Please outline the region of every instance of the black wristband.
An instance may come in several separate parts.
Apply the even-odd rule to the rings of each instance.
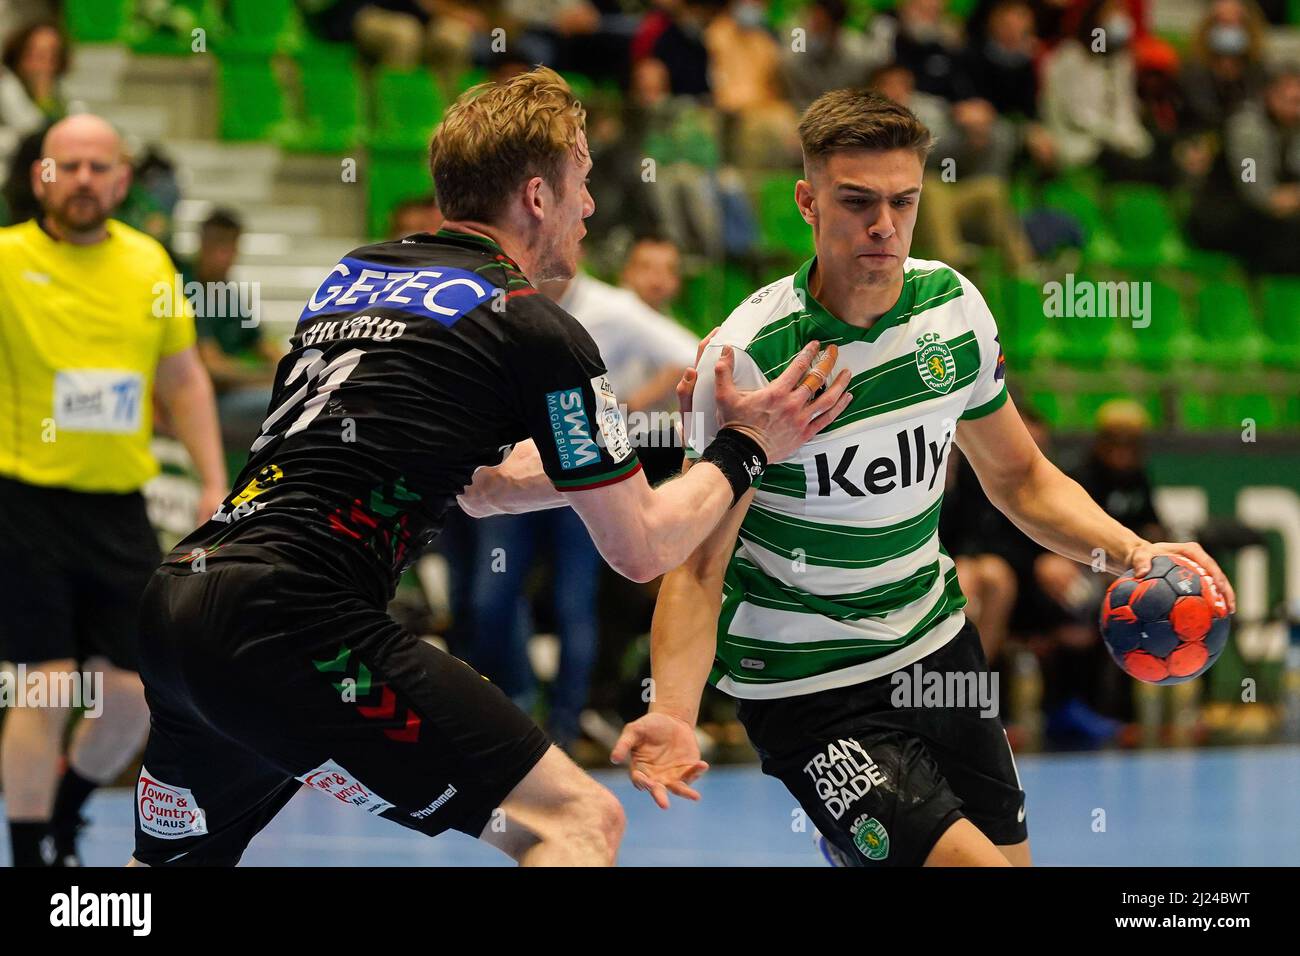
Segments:
[[[762,476],[767,465],[767,457],[762,447],[752,438],[740,431],[732,428],[722,428],[702,454],[701,460],[710,462],[718,468],[730,483],[733,493],[733,505],[737,503],[754,482]]]

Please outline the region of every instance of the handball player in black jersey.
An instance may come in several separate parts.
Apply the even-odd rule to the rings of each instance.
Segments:
[[[612,864],[624,824],[618,800],[578,768],[486,678],[401,629],[384,611],[400,573],[438,532],[446,508],[460,506],[473,516],[565,506],[576,509],[605,559],[620,573],[644,582],[682,563],[771,462],[787,457],[844,409],[847,374],[827,383],[833,355],[816,362],[816,344],[765,390],[735,390],[729,357],[715,367],[722,429],[697,468],[652,489],[631,446],[598,349],[578,322],[538,292],[534,283],[573,275],[585,218],[593,212],[583,110],[559,75],[542,68],[469,91],[449,109],[431,144],[431,168],[447,224],[441,232],[358,248],[333,267],[307,303],[276,379],[271,405],[246,467],[218,511],[170,554],[155,573],[142,601],[141,668],[151,712],[151,730],[137,787],[135,864],[234,865],[252,839],[304,784],[328,797],[432,836],[451,828],[484,839],[526,864]]]

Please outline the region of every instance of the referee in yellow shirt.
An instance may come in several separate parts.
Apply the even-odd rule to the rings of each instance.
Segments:
[[[155,240],[109,217],[125,196],[131,175],[119,136],[98,117],[78,114],[51,127],[31,175],[42,218],[0,230],[0,658],[24,667],[25,687],[70,688],[72,674],[102,675],[102,700],[88,700],[98,678],[83,688],[80,701],[30,694],[26,705],[7,710],[0,735],[0,764],[14,865],[75,865],[80,809],[94,788],[118,776],[144,740],[149,718],[135,663],[138,600],[160,556],[139,489],[159,470],[149,451],[155,395],[196,465],[203,483],[199,518],[206,520],[225,496],[227,485],[211,384],[197,356],[193,322],[184,306],[159,296],[172,288],[175,270],[165,250]],[[61,777],[64,732],[77,704],[100,716],[82,720],[72,735]]]

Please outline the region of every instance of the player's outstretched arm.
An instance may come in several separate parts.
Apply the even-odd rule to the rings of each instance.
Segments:
[[[642,473],[612,485],[568,493],[570,505],[582,518],[602,556],[616,571],[634,580],[646,582],[682,564],[707,537],[765,463],[783,461],[839,415],[852,397],[845,392],[851,375],[842,370],[820,395],[815,394],[821,383],[829,381],[836,357],[833,347],[813,368],[817,355],[817,342],[806,347],[782,375],[763,388],[740,392],[733,381],[734,355],[726,349],[714,369],[717,406],[722,428],[699,462],[683,476],[652,489]]]
[[[738,502],[686,562],[666,575],[658,593],[651,634],[651,691],[648,714],[626,726],[610,756],[613,763],[626,765],[634,787],[649,792],[659,807],[667,809],[670,793],[696,801],[700,795],[690,786],[709,766],[700,757],[695,729],[701,695],[713,662],[724,575],[740,526],[755,493],[751,490]],[[684,422],[691,411],[696,372],[688,367],[676,388]],[[708,343],[707,338],[700,346],[701,355]]]
[[[651,693],[648,714],[626,725],[610,757],[614,763],[626,765],[634,787],[649,792],[661,809],[669,806],[669,793],[692,800],[700,799],[691,785],[709,766],[701,760],[695,733],[701,696],[713,663],[725,568],[735,547],[738,530],[755,492],[749,491],[686,562],[663,577],[655,609],[651,635]]]
[[[1025,533],[1048,549],[1085,564],[1093,563],[1096,548],[1104,551],[1107,570],[1119,574],[1132,567],[1139,576],[1145,574],[1157,554],[1181,555],[1200,565],[1211,576],[1231,611],[1235,611],[1235,594],[1218,564],[1196,542],[1149,543],[1108,515],[1079,484],[1062,472],[1041,453],[1010,399],[1000,409],[981,418],[959,423],[956,440],[974,469],[989,499]]]

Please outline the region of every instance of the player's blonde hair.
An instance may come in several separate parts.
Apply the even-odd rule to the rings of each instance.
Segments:
[[[449,109],[434,133],[430,148],[430,166],[441,210],[449,220],[494,221],[515,189],[532,176],[540,176],[562,196],[564,159],[577,151],[579,135],[585,128],[585,111],[564,79],[553,70],[540,65],[505,82],[480,84],[464,92]]]

